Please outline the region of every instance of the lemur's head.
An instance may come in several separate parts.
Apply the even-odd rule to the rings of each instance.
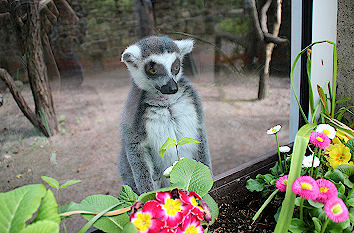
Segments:
[[[135,44],[128,47],[122,54],[122,60],[127,66],[132,76],[134,81],[137,85],[140,88],[147,91],[155,91],[157,90],[163,94],[175,94],[178,90],[178,86],[177,84],[182,75],[182,62],[183,58],[186,54],[191,52],[194,43],[193,40],[173,40],[166,36],[164,37],[159,37],[153,36],[141,40]]]

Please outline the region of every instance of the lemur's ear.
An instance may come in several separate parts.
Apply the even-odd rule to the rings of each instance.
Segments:
[[[178,47],[180,49],[181,53],[183,56],[191,52],[193,48],[194,42],[194,41],[190,39],[185,39],[187,40],[175,40],[174,42]]]
[[[121,57],[121,61],[127,64],[128,65],[137,66],[137,61],[140,57],[141,54],[140,49],[137,45],[131,45],[124,51]]]

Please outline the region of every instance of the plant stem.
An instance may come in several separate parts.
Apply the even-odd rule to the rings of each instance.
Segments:
[[[329,222],[329,219],[326,215],[326,220],[322,226],[322,228],[321,233],[324,233]]]
[[[318,154],[320,164],[321,164],[322,154],[322,149],[320,149],[318,153],[319,155]],[[315,180],[316,179],[318,172],[318,167],[316,167],[315,174],[314,175]]]
[[[303,220],[303,208],[304,198],[301,197],[300,204],[300,219]]]
[[[282,166],[282,162],[280,154],[279,146],[279,142],[278,137],[276,132],[275,134],[276,140],[278,153],[279,163],[281,171],[281,173],[284,173]]]
[[[178,162],[180,160],[179,155],[178,149],[176,144],[176,149]]]
[[[276,194],[278,193],[279,189],[274,190],[273,192],[267,199],[256,213],[252,219],[254,223],[255,220],[256,221],[259,216],[265,208],[271,201]]]
[[[316,147],[314,152],[313,155],[313,159],[312,163],[310,176],[314,178],[313,175],[313,171],[314,165],[315,157],[318,152],[318,148]]]

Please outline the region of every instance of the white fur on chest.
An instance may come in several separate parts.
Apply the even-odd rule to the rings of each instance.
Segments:
[[[155,107],[153,106],[149,107],[145,113],[147,138],[146,142],[156,156],[159,156],[158,151],[160,148],[169,137],[177,141],[184,137],[190,137],[196,139],[198,138],[198,131],[200,127],[197,113],[190,97],[182,96],[173,104],[169,108],[161,107]],[[195,153],[197,153],[197,144],[185,144],[187,145],[178,146],[179,155],[180,157],[193,158]],[[170,166],[173,161],[177,160],[176,150],[173,148],[167,150],[163,158],[161,158],[166,167]]]

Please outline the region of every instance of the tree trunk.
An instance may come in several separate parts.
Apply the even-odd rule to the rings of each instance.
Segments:
[[[138,22],[137,26],[139,38],[142,38],[151,35],[155,34],[154,25],[154,19],[153,8],[151,0],[136,0],[136,10],[137,22]]]
[[[36,114],[46,127],[50,135],[54,134],[58,131],[58,127],[57,122],[52,95],[48,80],[47,69],[44,61],[43,54],[41,39],[41,33],[39,13],[38,6],[38,1],[28,5],[26,26],[27,30],[27,35],[24,42],[24,49],[27,53],[26,55],[29,80],[35,104],[35,112]]]

